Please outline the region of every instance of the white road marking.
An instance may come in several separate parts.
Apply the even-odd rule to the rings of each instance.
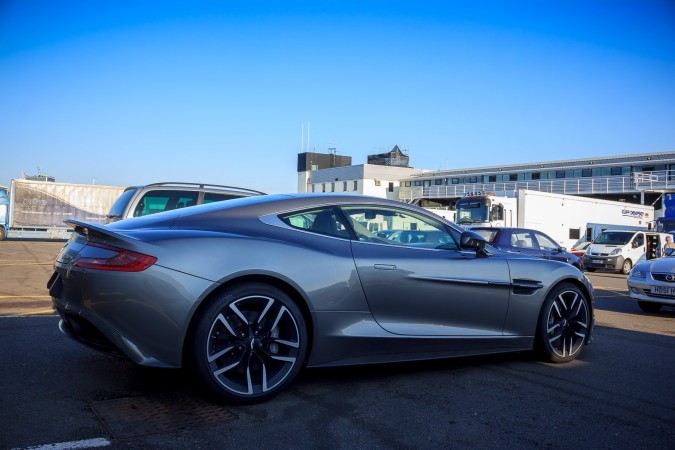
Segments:
[[[103,447],[108,446],[112,443],[108,439],[102,438],[91,439],[59,443],[28,447],[24,450],[57,450],[80,449],[85,449]]]

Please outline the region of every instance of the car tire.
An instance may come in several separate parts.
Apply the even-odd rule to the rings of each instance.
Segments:
[[[586,271],[590,272],[594,272],[597,270],[594,268],[585,268]]]
[[[622,274],[627,275],[629,274],[632,268],[632,263],[630,259],[625,259],[622,265],[621,272]]]
[[[198,317],[192,335],[189,358],[198,377],[209,391],[229,402],[240,404],[249,404],[267,400],[286,388],[296,377],[303,366],[308,347],[308,334],[303,316],[299,308],[284,291],[265,283],[251,282],[232,286],[215,298]]]
[[[642,301],[638,301],[638,305],[642,311],[652,313],[656,313],[660,311],[662,306],[662,305],[657,303],[651,302]]]
[[[548,295],[540,314],[535,343],[535,349],[541,358],[547,361],[557,363],[563,363],[571,361],[580,355],[591,331],[592,323],[591,311],[588,298],[582,290],[573,284],[569,283],[562,283],[554,288]]]

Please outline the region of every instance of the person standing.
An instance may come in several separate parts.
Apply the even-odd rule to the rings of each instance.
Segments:
[[[671,249],[675,249],[675,241],[674,243],[671,236],[667,236],[665,245],[663,247],[662,252],[662,256],[665,256],[666,254],[666,249],[671,248]]]

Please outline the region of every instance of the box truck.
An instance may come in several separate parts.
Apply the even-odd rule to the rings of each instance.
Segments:
[[[123,191],[123,187],[67,183],[46,181],[37,181],[22,179],[12,179],[9,188],[0,186],[0,240],[10,237],[17,238],[41,238],[68,239],[70,229],[62,222],[67,219],[72,219],[103,224],[111,206]]]
[[[529,228],[541,231],[555,239],[561,247],[570,248],[580,239],[592,240],[603,228],[626,227],[633,229],[653,229],[654,208],[650,206],[571,195],[567,195],[528,190],[519,190],[515,196],[499,196],[488,193],[473,193],[456,201],[457,224],[468,228],[482,226],[499,226]]]

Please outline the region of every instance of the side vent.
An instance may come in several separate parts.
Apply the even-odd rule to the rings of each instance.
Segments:
[[[513,294],[524,295],[531,295],[543,288],[542,282],[534,280],[520,279],[514,279],[512,283]]]

